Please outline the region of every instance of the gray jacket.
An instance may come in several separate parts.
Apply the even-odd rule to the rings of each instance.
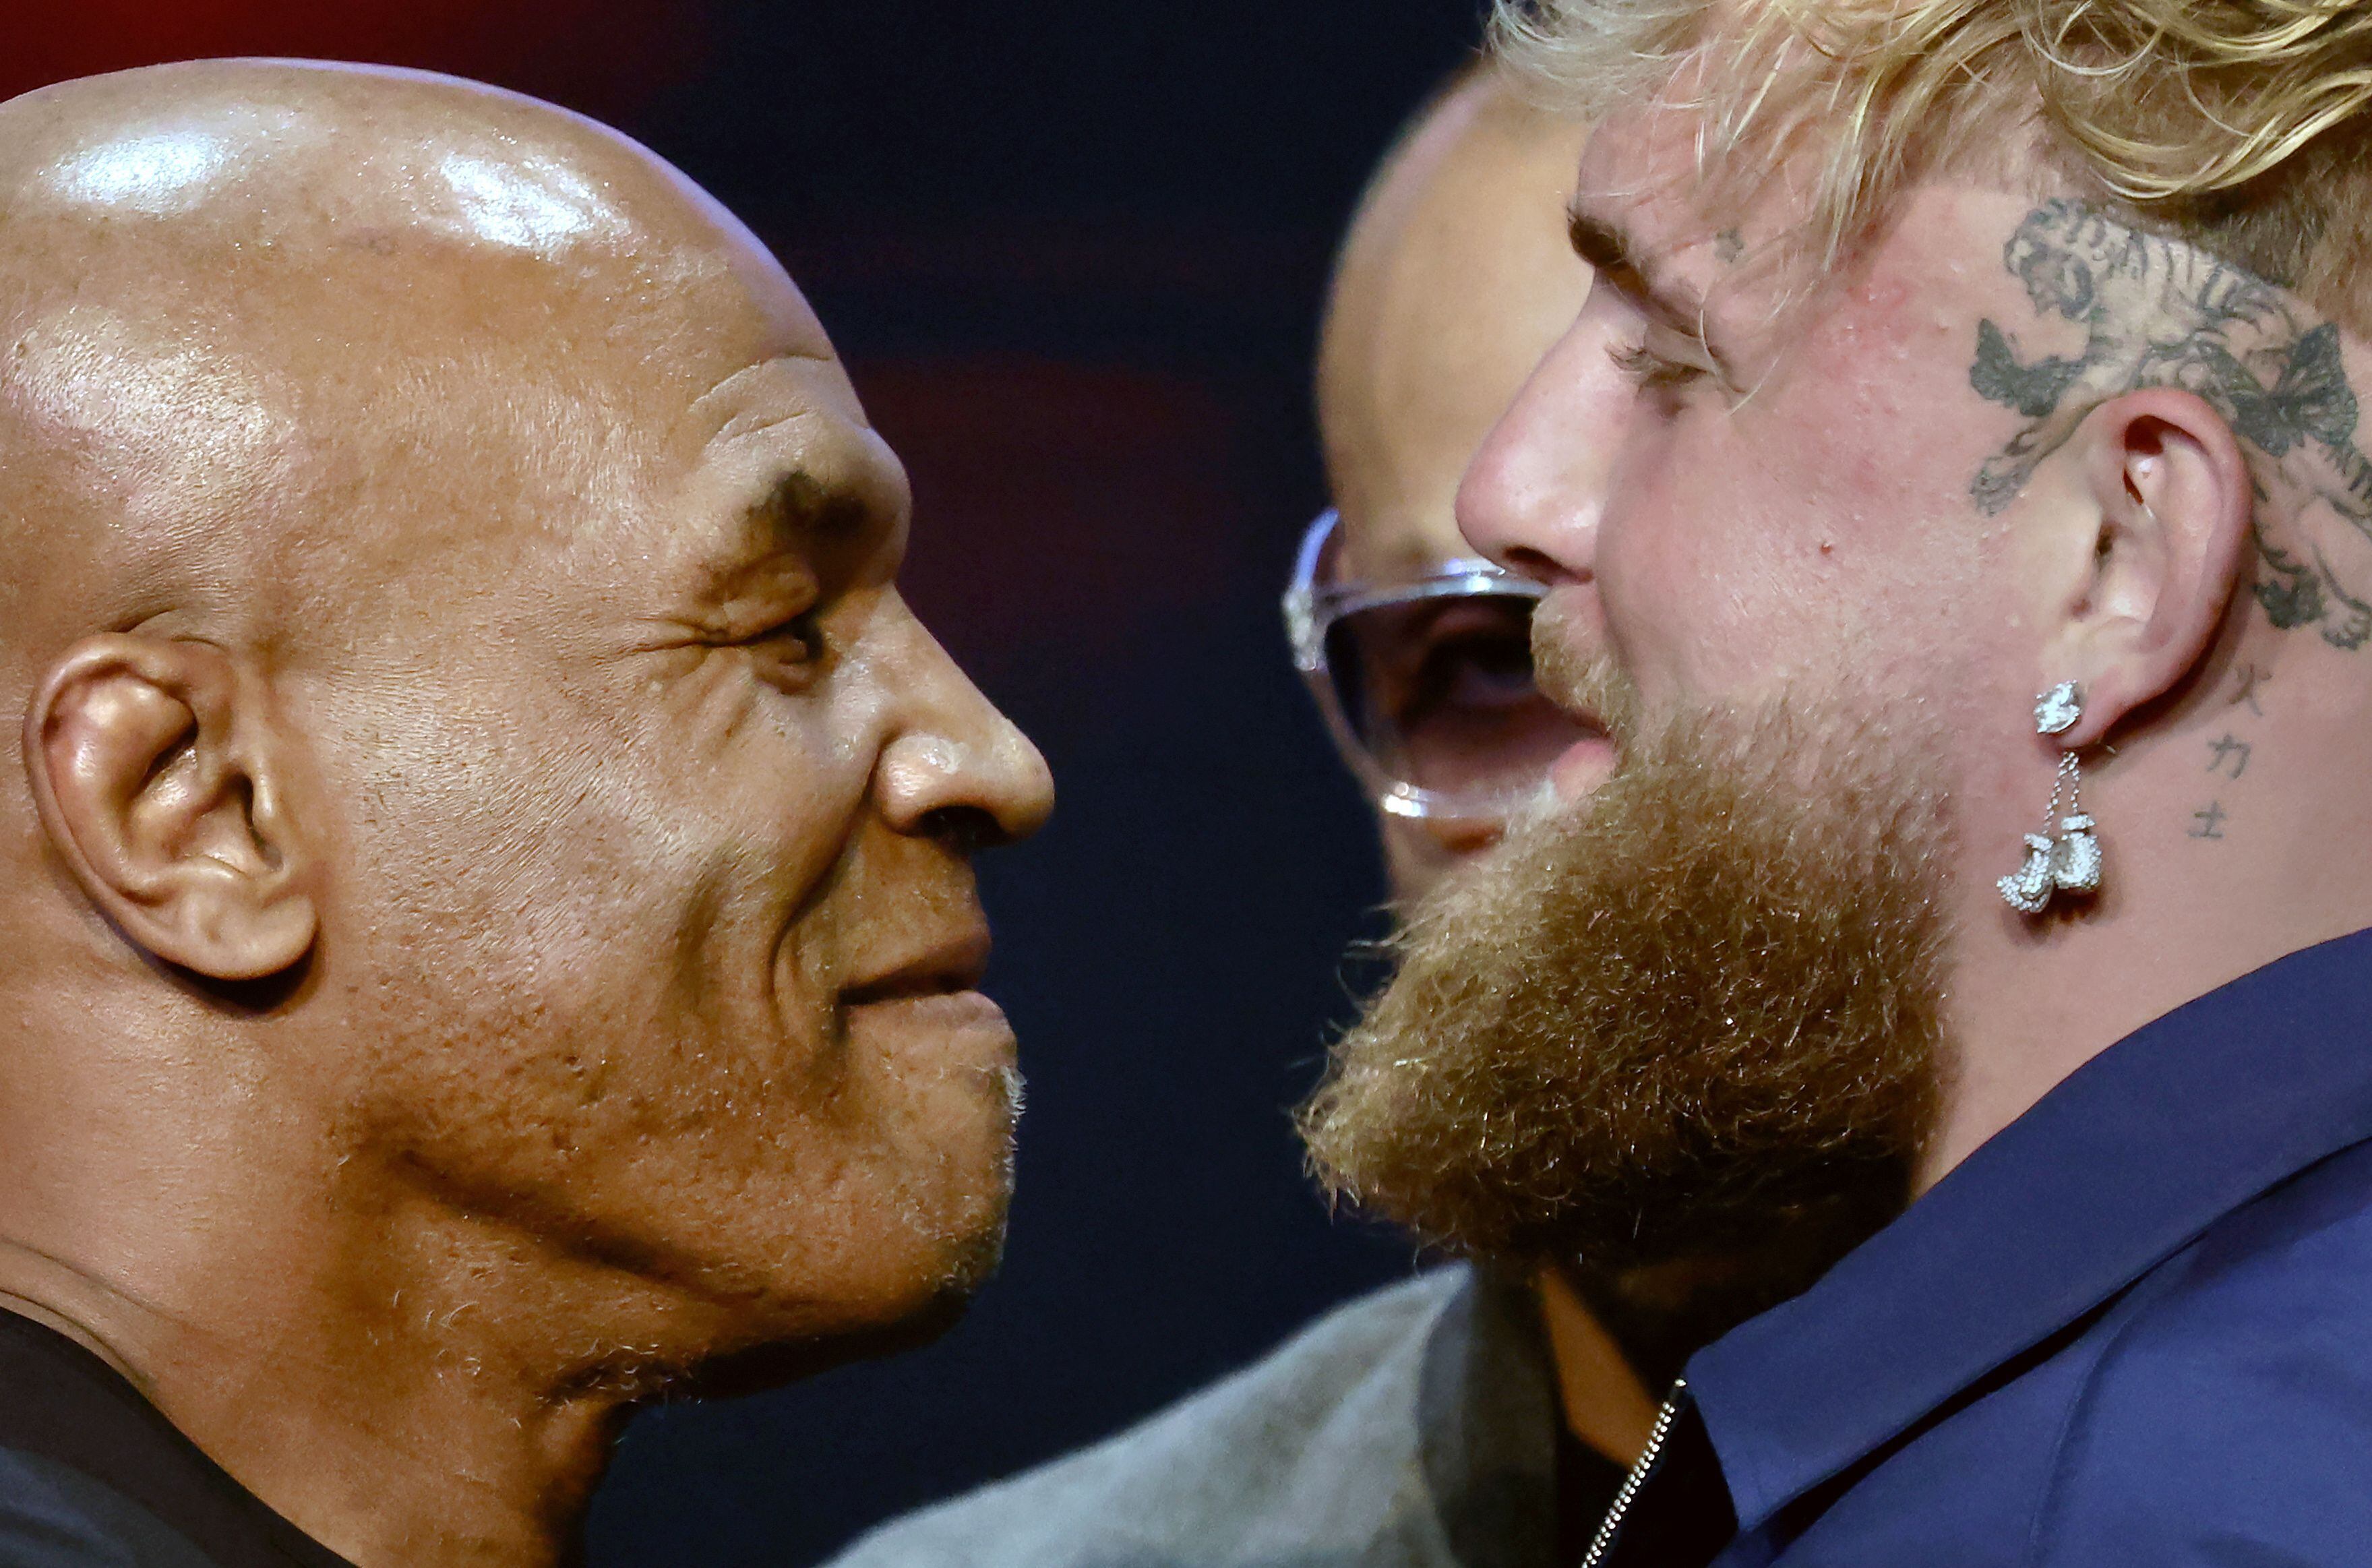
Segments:
[[[1553,1551],[1556,1408],[1549,1364],[1529,1294],[1457,1266],[1432,1272],[1341,1307],[1255,1365],[1111,1439],[1045,1467],[890,1524],[856,1543],[832,1568],[1545,1568]]]

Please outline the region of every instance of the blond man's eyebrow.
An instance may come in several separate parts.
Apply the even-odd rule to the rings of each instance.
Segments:
[[[1576,254],[1615,286],[1667,325],[1693,338],[1704,337],[1705,302],[1696,287],[1652,264],[1642,247],[1621,226],[1576,205],[1567,210],[1567,237]]]
[[[1570,245],[1578,257],[1599,272],[1612,272],[1633,268],[1632,252],[1628,238],[1620,228],[1576,207],[1567,209],[1567,229]]]

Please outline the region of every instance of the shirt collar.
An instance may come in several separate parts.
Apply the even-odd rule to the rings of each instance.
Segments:
[[[1550,1561],[1554,1552],[1557,1500],[1555,1380],[1536,1306],[1527,1283],[1476,1268],[1437,1320],[1425,1343],[1417,1400],[1420,1463],[1442,1533],[1456,1568],[1513,1568]]]
[[[1687,1373],[1728,1481],[1741,1529],[1757,1529],[1785,1504],[1866,1456],[1971,1384],[2096,1307],[2235,1208],[2314,1162],[2372,1134],[2372,930],[2290,955],[2154,1021],[2086,1063],[1802,1295],[1745,1324],[1692,1358]]]

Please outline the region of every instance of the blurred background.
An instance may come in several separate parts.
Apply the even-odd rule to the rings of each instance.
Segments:
[[[1345,948],[1379,932],[1380,873],[1361,800],[1336,766],[1289,667],[1274,605],[1301,526],[1324,502],[1307,391],[1317,317],[1336,231],[1399,122],[1474,44],[1478,0],[8,0],[0,97],[65,77],[169,59],[243,52],[355,59],[451,70],[534,93],[622,125],[717,193],[773,244],[821,312],[878,424],[911,467],[919,505],[907,594],[960,660],[1050,755],[1062,799],[1049,831],[984,866],[999,948],[990,986],[1017,1022],[1030,1086],[1006,1265],[959,1327],[919,1354],[846,1367],[775,1393],[647,1412],[631,1428],[591,1525],[593,1568],[659,1562],[799,1568],[882,1519],[1105,1434],[1267,1349],[1325,1307],[1412,1268],[1405,1246],[1330,1222],[1304,1180],[1287,1120],[1358,980]]]

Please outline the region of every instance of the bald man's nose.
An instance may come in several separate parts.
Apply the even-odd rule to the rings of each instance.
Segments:
[[[1587,314],[1544,357],[1473,459],[1461,482],[1455,511],[1464,537],[1480,554],[1512,571],[1553,586],[1588,582],[1594,577],[1599,520],[1613,445],[1620,439],[1621,405],[1609,396],[1607,381],[1615,372]]]
[[[1026,838],[1043,825],[1053,806],[1053,784],[1046,761],[1032,742],[983,695],[918,621],[910,623],[915,678],[903,692],[904,714],[878,760],[877,787],[887,821],[901,833],[946,835],[968,851]]]

